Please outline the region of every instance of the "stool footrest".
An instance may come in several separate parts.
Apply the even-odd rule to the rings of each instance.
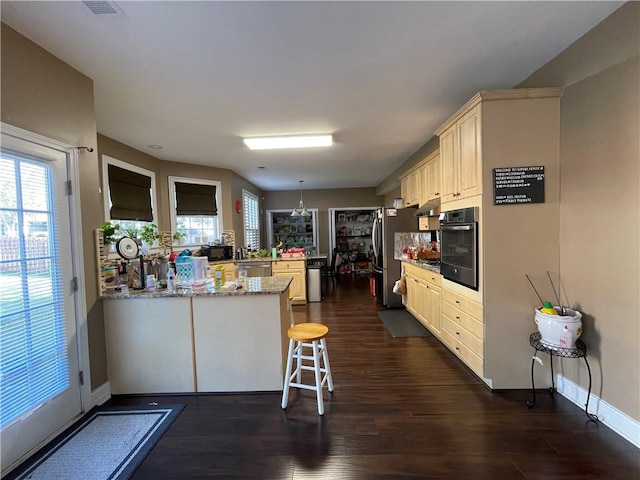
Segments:
[[[294,387],[308,390],[317,391],[317,387],[314,385],[301,384],[292,382],[290,383],[290,387]]]

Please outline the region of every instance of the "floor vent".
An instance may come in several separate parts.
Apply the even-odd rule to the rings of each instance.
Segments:
[[[101,0],[91,1],[93,0],[83,1],[83,2],[92,13],[96,15],[122,15],[122,12],[115,2],[111,1]]]

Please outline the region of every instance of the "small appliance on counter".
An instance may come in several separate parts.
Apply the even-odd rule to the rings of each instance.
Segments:
[[[233,246],[229,245],[205,245],[200,248],[200,255],[203,257],[207,257],[208,261],[225,260],[230,260],[234,258]]]

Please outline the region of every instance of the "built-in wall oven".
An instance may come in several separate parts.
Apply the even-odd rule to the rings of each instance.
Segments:
[[[478,291],[478,206],[456,210],[443,212],[441,216],[441,246],[440,271],[444,278]]]

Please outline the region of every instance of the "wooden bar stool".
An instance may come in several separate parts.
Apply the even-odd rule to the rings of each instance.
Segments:
[[[322,388],[326,382],[329,392],[333,392],[333,385],[325,338],[329,331],[328,327],[319,323],[301,323],[290,327],[287,333],[289,338],[289,345],[281,408],[286,409],[288,401],[289,388],[291,387],[316,391],[319,416],[324,414]],[[305,384],[301,381],[302,370],[314,371],[315,377],[315,385]],[[303,348],[311,348],[311,354],[304,354]],[[296,369],[292,372],[293,359],[296,359]],[[304,360],[311,361],[313,365],[305,365]],[[322,356],[323,366],[319,364]]]

